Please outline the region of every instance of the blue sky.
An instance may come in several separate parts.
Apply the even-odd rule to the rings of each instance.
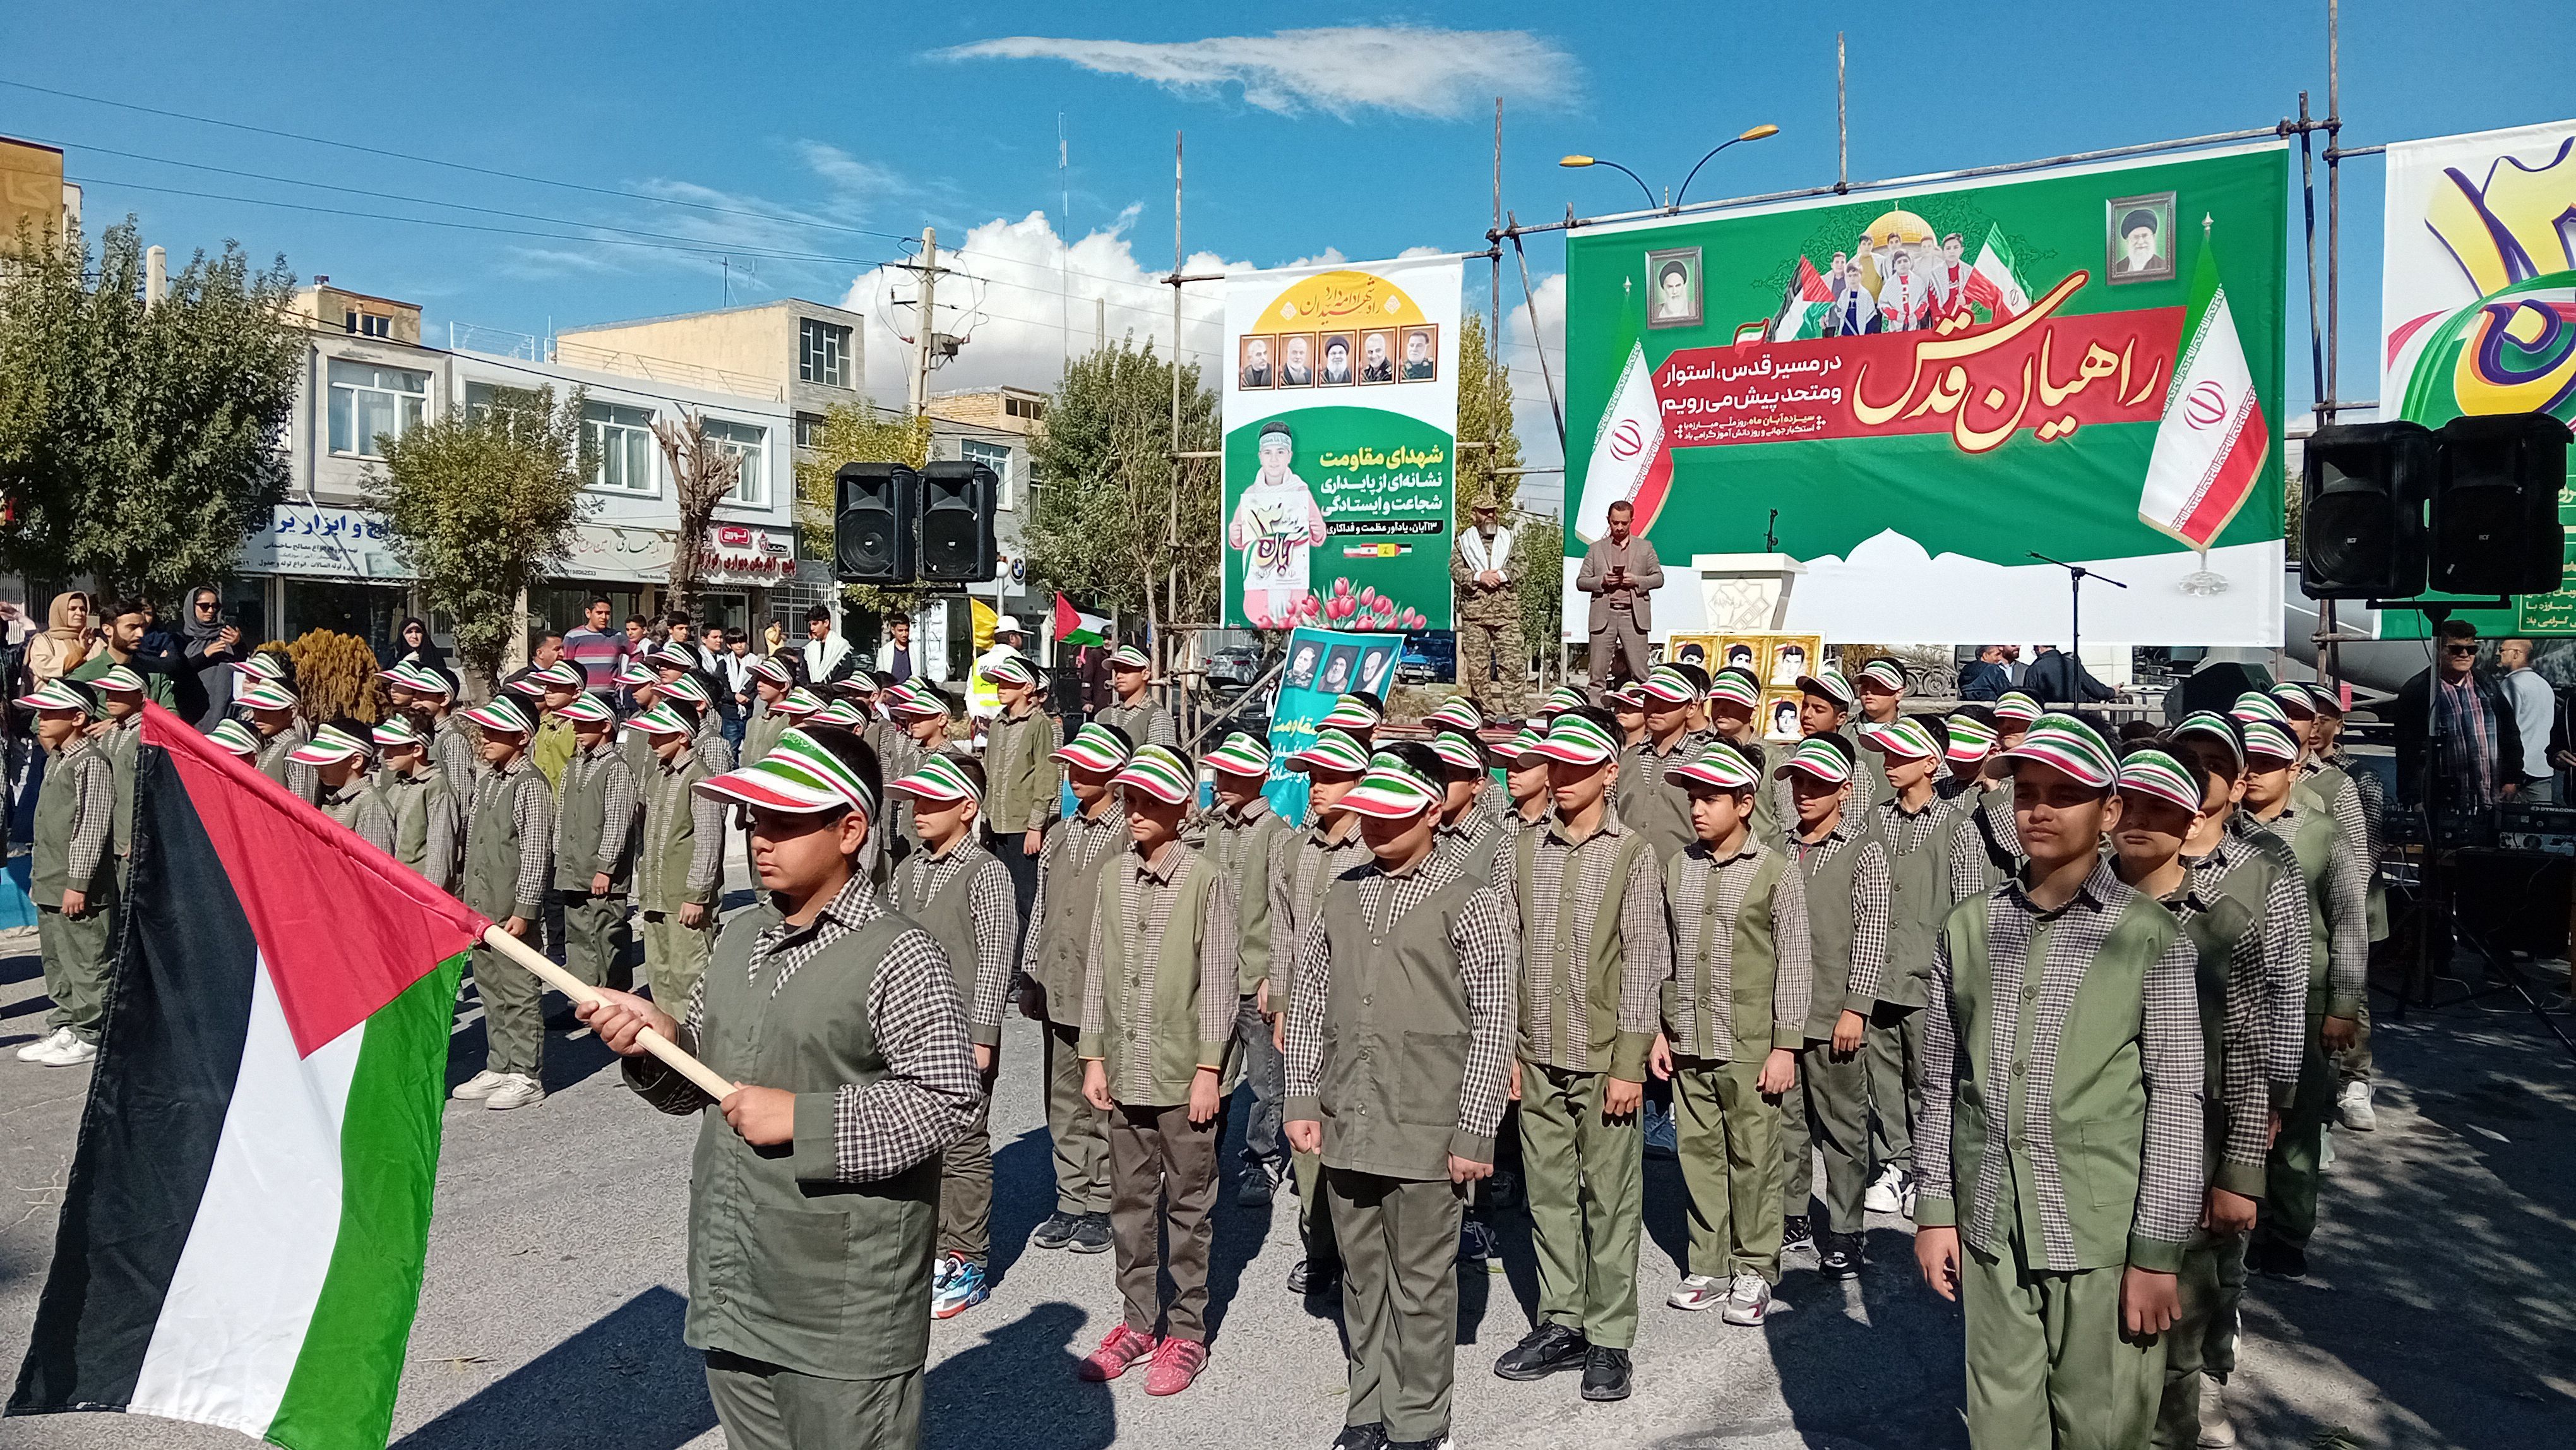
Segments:
[[[454,322],[523,333],[720,304],[790,294],[853,304],[909,331],[884,261],[929,224],[977,276],[940,321],[973,341],[936,385],[1050,384],[1066,347],[1086,347],[1103,312],[1111,335],[1167,333],[1170,242],[1173,132],[1187,131],[1192,267],[1479,248],[1492,208],[1492,96],[1506,96],[1504,199],[1525,221],[1626,209],[1640,197],[1615,171],[1557,169],[1568,150],[1616,158],[1663,186],[1723,136],[1768,121],[1781,135],[1732,149],[1700,175],[1693,200],[1815,185],[1835,178],[1834,30],[1849,32],[1851,177],[1862,180],[2265,125],[2294,111],[2302,87],[2325,109],[2324,3],[1958,4],[1902,8],[1730,3],[1650,8],[1513,4],[1298,11],[1302,31],[1280,32],[1278,6],[529,4],[420,7],[120,4],[112,32],[84,7],[14,7],[0,84],[0,132],[65,145],[94,229],[129,212],[177,255],[230,238],[346,285],[425,304],[433,342]],[[2576,9],[2560,0],[2347,0],[2343,21],[2343,101],[2349,145],[2564,118]],[[2366,396],[2377,302],[2379,162],[2346,164],[2343,391]],[[1525,317],[1510,357],[1532,454],[1554,456]],[[456,163],[430,165],[33,91],[27,85]],[[869,330],[871,390],[899,400],[903,383],[890,332]],[[1533,280],[1552,298],[1563,250],[1547,235],[1530,245]],[[1213,289],[1194,289],[1184,345],[1212,346]],[[2294,236],[2287,329],[2305,338],[2304,281]],[[1070,226],[1057,170],[1059,116],[1067,138]],[[2305,366],[2291,368],[2292,412],[2311,399]],[[1482,265],[1469,267],[1471,307],[1486,295]],[[1505,307],[1522,300],[1507,266]]]

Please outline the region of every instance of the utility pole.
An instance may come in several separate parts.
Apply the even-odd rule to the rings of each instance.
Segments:
[[[926,413],[928,382],[935,329],[935,286],[941,271],[938,262],[935,228],[925,227],[922,236],[922,261],[913,267],[919,279],[918,317],[914,344],[914,363],[908,393],[909,411],[916,418]]]
[[[1844,33],[1837,31],[1837,76],[1838,192],[1848,190],[1848,139],[1847,116],[1846,50]]]

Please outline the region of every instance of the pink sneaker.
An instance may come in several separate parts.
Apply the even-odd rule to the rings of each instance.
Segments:
[[[1155,1350],[1145,1383],[1146,1393],[1153,1396],[1166,1396],[1176,1394],[1188,1388],[1208,1362],[1208,1352],[1202,1343],[1167,1336]]]
[[[1131,1365],[1156,1353],[1157,1345],[1152,1336],[1134,1330],[1122,1320],[1103,1340],[1097,1349],[1078,1363],[1077,1372],[1079,1379],[1091,1382],[1104,1382],[1118,1377]]]

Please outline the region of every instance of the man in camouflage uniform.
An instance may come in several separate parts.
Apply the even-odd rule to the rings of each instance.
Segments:
[[[1513,532],[1499,525],[1497,501],[1486,497],[1473,505],[1474,526],[1460,534],[1450,564],[1455,600],[1457,683],[1491,716],[1508,717],[1518,712],[1522,685],[1518,575],[1512,564]]]

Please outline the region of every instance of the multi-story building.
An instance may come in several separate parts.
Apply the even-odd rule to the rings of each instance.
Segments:
[[[0,252],[14,251],[22,229],[36,237],[49,237],[60,243],[68,242],[81,226],[81,187],[65,182],[64,153],[56,147],[0,136]]]

